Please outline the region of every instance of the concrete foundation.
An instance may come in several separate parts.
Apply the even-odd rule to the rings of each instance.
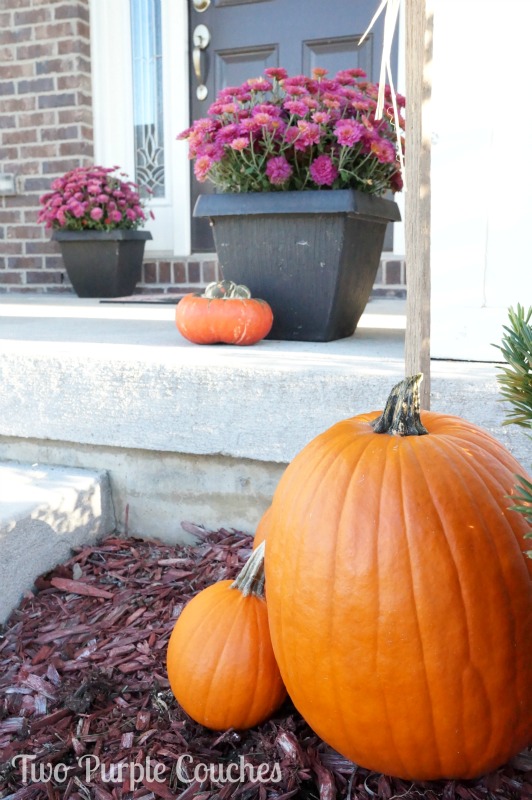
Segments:
[[[107,473],[19,463],[0,463],[0,623],[4,623],[13,607],[17,605],[24,591],[31,589],[35,578],[68,558],[73,547],[96,540],[115,529],[115,519]]]

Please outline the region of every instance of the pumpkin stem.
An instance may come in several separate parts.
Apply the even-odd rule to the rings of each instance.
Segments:
[[[264,585],[265,581],[264,568],[264,563],[265,541],[263,541],[252,553],[237,577],[230,587],[232,589],[239,589],[244,596],[252,594],[264,599]]]
[[[251,293],[247,286],[242,285],[238,285],[231,281],[227,280],[223,280],[219,282],[213,282],[207,285],[203,296],[212,299],[235,299],[233,298],[247,299],[251,298]]]
[[[419,388],[424,375],[420,373],[416,375],[407,377],[395,386],[391,392],[381,415],[371,423],[375,433],[387,433],[391,435],[406,436],[423,435],[429,433],[420,420],[420,395]]]

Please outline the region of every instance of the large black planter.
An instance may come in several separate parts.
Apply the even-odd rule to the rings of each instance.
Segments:
[[[313,341],[329,341],[349,336],[353,333],[368,300],[378,269],[387,223],[400,220],[399,207],[392,201],[351,190],[315,191],[205,195],[198,197],[193,216],[210,217],[218,257],[223,277],[248,286],[253,296],[268,300],[275,318],[269,339]]]
[[[151,232],[145,231],[120,229],[107,232],[103,231],[53,231],[51,238],[59,242],[64,264],[73,287],[79,297],[86,298],[110,298],[130,295],[141,278],[141,270],[146,240],[153,238]]]

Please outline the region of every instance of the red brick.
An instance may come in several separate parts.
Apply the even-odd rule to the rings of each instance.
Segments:
[[[66,21],[40,25],[36,25],[33,29],[33,38],[39,40],[62,39],[75,36],[77,32],[76,27],[72,22]]]
[[[6,147],[0,146],[0,161],[2,161],[2,165],[3,171],[8,171],[6,167],[6,160],[11,159],[16,160],[18,156],[18,148],[13,146],[14,147]]]
[[[0,63],[4,64],[11,61],[15,60],[15,48],[12,46],[2,46],[0,49]]]
[[[15,223],[20,220],[20,211],[13,209],[9,209],[0,207],[0,224],[4,224]]]
[[[171,283],[171,266],[169,262],[159,262],[159,283]]]
[[[17,92],[19,95],[24,94],[38,94],[44,92],[51,92],[55,91],[55,83],[53,77],[38,77],[40,78],[26,79],[19,80],[17,84]]]
[[[72,123],[86,123],[92,127],[92,110],[88,108],[71,108],[58,110],[58,122],[63,125],[68,125]]]
[[[401,266],[399,261],[391,261],[386,261],[386,285],[395,284],[401,284]]]
[[[71,156],[78,155],[82,156],[93,157],[94,153],[92,142],[86,141],[69,141],[59,143],[59,155],[64,156]]]
[[[61,272],[43,270],[41,271],[28,271],[26,274],[26,284],[61,284]]]
[[[76,125],[67,126],[61,125],[57,127],[45,128],[41,131],[41,137],[42,141],[72,140],[73,139],[77,140],[79,137],[79,127]]]
[[[68,3],[56,7],[54,15],[56,19],[79,18],[89,23],[89,9],[87,5],[83,3]]]
[[[42,239],[42,231],[39,225],[12,225],[8,228],[7,235],[7,239]]]
[[[81,90],[86,93],[90,93],[92,88],[91,84],[90,73],[85,74],[78,71],[76,74],[68,75],[58,75],[57,80],[57,85],[58,91],[63,91],[73,89]]]
[[[2,134],[2,141],[4,145],[8,145],[13,144],[13,145],[32,142],[36,142],[38,139],[38,131],[34,128],[29,128],[27,129],[10,131],[9,129]]]
[[[70,93],[68,94],[64,94],[58,95],[54,94],[46,95],[41,95],[38,99],[38,109],[55,108],[70,106],[74,106],[76,102],[75,94]]]
[[[13,269],[39,269],[42,265],[42,258],[38,257],[15,257],[7,259],[7,264],[8,268]]]
[[[23,275],[21,273],[13,272],[8,272],[0,269],[0,283],[7,284],[22,284],[23,279]]]
[[[16,84],[12,81],[0,81],[0,96],[5,96],[14,95],[16,92]]]
[[[61,175],[68,171],[75,169],[80,166],[80,158],[63,158],[61,159],[44,161],[42,165],[42,172],[47,175],[52,176],[57,175]]]
[[[47,75],[59,73],[61,74],[78,71],[72,57],[66,58],[61,58],[54,58],[45,60],[37,61],[35,65],[37,75]]]
[[[51,41],[36,44],[32,43],[21,45],[17,47],[16,54],[17,60],[24,60],[29,59],[34,60],[40,58],[52,57],[56,54],[57,50],[56,42]]]
[[[143,263],[143,282],[148,283],[157,283],[157,269],[156,264],[151,262]]]
[[[54,269],[59,271],[64,268],[63,260],[60,254],[56,254],[54,255],[46,255],[44,259],[45,269]],[[63,278],[63,274],[61,272],[61,278]]]
[[[2,113],[6,114],[21,111],[30,111],[36,109],[36,98],[33,96],[21,96],[23,97],[11,98],[2,101]]]
[[[186,265],[182,262],[173,262],[173,282],[177,284],[181,284],[185,283],[187,279],[186,274]]]
[[[50,178],[36,177],[32,178],[26,178],[23,184],[23,187],[26,192],[45,192],[50,190]]]
[[[9,116],[0,116],[0,129],[11,128],[16,127],[16,117],[11,115]]]
[[[2,241],[1,251],[3,258],[3,262],[6,264],[10,259],[9,257],[21,255],[24,251],[23,241],[16,242]],[[0,259],[0,264],[2,261],[2,259]]]
[[[210,261],[208,262],[203,262],[202,267],[202,274],[204,283],[209,283],[218,280],[218,265],[216,261]]]
[[[44,256],[45,267],[50,266],[56,268],[61,265],[56,261],[52,264],[48,265],[45,259],[49,256],[60,261],[61,261],[61,257],[56,255],[55,251],[58,246],[48,238],[44,241],[28,241],[24,243],[24,254],[29,256],[33,255]],[[48,237],[51,235],[51,231],[46,229],[42,226],[43,235]]]
[[[23,114],[19,114],[18,119],[18,125],[20,128],[31,127],[36,127],[41,128],[48,126],[56,125],[57,121],[57,112],[52,110],[50,111],[35,112]]]
[[[31,40],[33,31],[32,27],[28,27],[24,28],[20,28],[16,29],[12,28],[8,29],[0,29],[0,45],[21,43],[22,42]]]
[[[90,59],[90,43],[74,37],[58,41],[57,46],[59,55],[63,55],[71,53],[81,53]]]
[[[188,283],[201,283],[200,269],[200,265],[198,262],[190,261],[188,264]]]
[[[51,12],[48,8],[42,7],[40,8],[34,8],[23,11],[16,11],[14,15],[14,26],[17,27],[28,24],[32,25],[50,21],[52,17]]]
[[[28,78],[34,76],[34,64],[30,62],[21,63],[2,65],[2,77],[6,79]]]
[[[20,146],[20,156],[22,159],[31,158],[53,158],[60,155],[58,145],[54,143],[46,144],[39,143],[34,145]]]

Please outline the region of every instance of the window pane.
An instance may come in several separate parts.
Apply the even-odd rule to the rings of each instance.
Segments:
[[[162,53],[161,18],[161,0],[130,0],[133,72],[133,100],[135,151],[135,178],[138,183],[151,189],[154,197],[162,197],[165,193],[163,120]]]

